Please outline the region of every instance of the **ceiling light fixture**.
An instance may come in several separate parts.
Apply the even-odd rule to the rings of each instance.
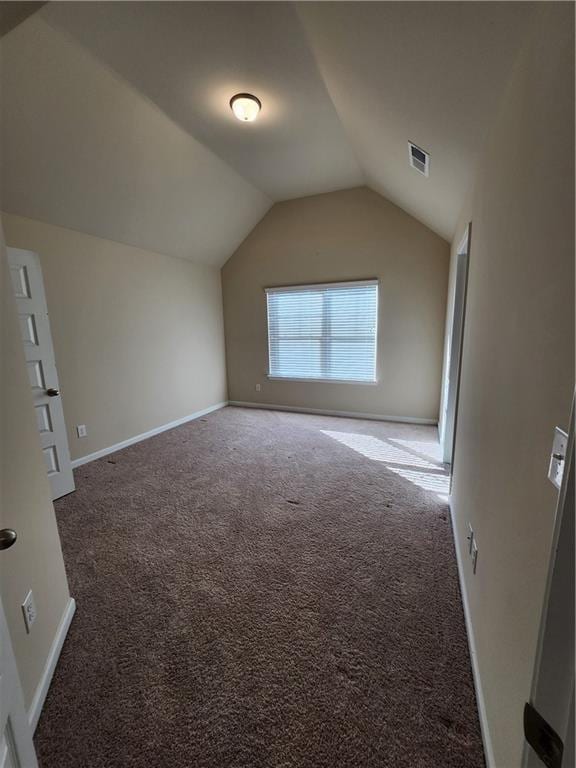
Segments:
[[[259,99],[254,95],[247,93],[239,93],[232,97],[230,101],[230,106],[234,114],[238,120],[251,122],[255,120],[259,113],[262,105]]]

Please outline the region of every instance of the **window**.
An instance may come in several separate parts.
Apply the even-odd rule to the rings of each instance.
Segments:
[[[343,381],[376,382],[376,350],[378,285],[376,280],[354,282],[267,289],[269,360],[269,377],[274,378]]]

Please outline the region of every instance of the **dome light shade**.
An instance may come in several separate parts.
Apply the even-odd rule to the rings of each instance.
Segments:
[[[246,121],[250,122],[255,120],[259,113],[261,108],[261,103],[259,99],[252,94],[244,93],[239,93],[232,97],[230,101],[230,106],[237,119],[244,122]]]

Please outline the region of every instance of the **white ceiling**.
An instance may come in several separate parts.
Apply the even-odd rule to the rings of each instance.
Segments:
[[[299,3],[299,10],[331,97],[370,186],[449,240],[453,237],[463,198],[472,183],[479,154],[504,93],[518,52],[530,29],[530,19],[538,3],[508,2],[338,2],[330,3]],[[420,175],[408,165],[408,139],[431,154],[429,179]]]
[[[272,204],[270,200],[217,156],[80,47],[47,24],[38,13],[1,39],[1,118],[0,177],[2,210],[141,248],[213,265],[222,265]]]
[[[163,110],[170,117],[225,160],[275,201],[361,185],[365,181],[318,69],[293,4],[281,2],[158,2],[68,3],[52,3],[41,13],[47,20],[65,30]],[[256,93],[264,105],[257,122],[241,125],[230,110],[229,99],[237,92]]]
[[[312,2],[308,3],[262,2],[51,2],[4,38],[12,45],[9,94],[16,92],[23,71],[27,73],[27,100],[20,93],[17,113],[10,118],[4,152],[19,159],[7,162],[13,184],[25,172],[29,188],[15,197],[11,184],[5,185],[5,198],[17,214],[47,216],[54,207],[53,175],[34,185],[39,166],[61,167],[68,185],[58,189],[58,223],[80,229],[89,218],[90,231],[108,237],[127,220],[123,241],[213,263],[222,263],[273,201],[368,184],[447,239],[452,239],[462,200],[472,181],[479,153],[504,92],[518,51],[529,30],[533,4],[521,2]],[[65,169],[78,155],[73,127],[82,133],[82,142],[99,157],[98,187],[89,200],[95,212],[89,216],[77,202],[83,169]],[[139,148],[138,159],[147,171],[123,160],[123,141],[129,157],[134,154],[118,90],[132,109],[146,114],[146,122],[163,119],[163,131],[152,130]],[[262,116],[254,123],[242,124],[233,117],[227,102],[238,91],[254,92],[263,102]],[[28,125],[40,106],[53,134],[69,133],[70,143],[53,140],[42,150],[34,145],[43,134]],[[431,153],[430,178],[425,178],[409,167],[407,143],[410,139]],[[43,88],[56,98],[46,99],[34,81],[34,67],[42,67]],[[61,87],[67,66],[76,71],[74,88]],[[96,118],[87,119],[87,99],[100,99]],[[41,25],[45,56],[31,54]],[[99,92],[93,83],[113,79],[116,89]],[[184,135],[188,137],[186,160],[177,162]],[[114,194],[119,185],[130,190],[130,196]],[[163,160],[146,159],[145,153],[160,154]],[[142,182],[152,187],[142,200]],[[172,175],[177,174],[177,195],[172,189]],[[169,204],[154,208],[168,195]],[[163,144],[175,144],[172,154]]]

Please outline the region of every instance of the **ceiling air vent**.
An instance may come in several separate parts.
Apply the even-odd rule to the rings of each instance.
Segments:
[[[409,150],[409,158],[411,167],[412,167],[428,178],[429,172],[430,155],[416,145],[411,142],[408,142]]]

